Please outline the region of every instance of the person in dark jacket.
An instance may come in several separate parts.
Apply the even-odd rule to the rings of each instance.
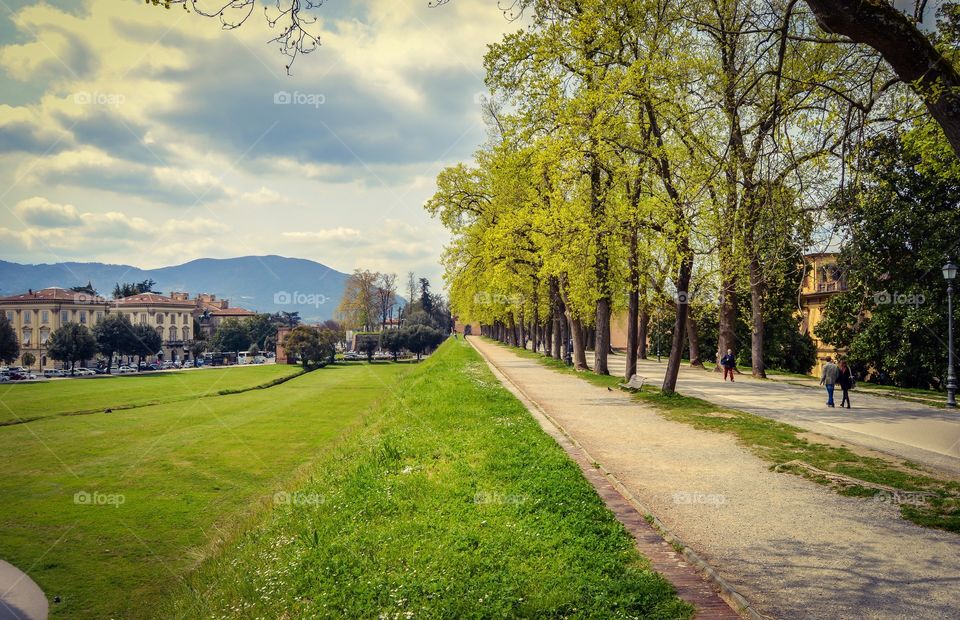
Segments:
[[[826,388],[827,395],[828,399],[826,403],[828,407],[835,407],[834,400],[834,392],[839,376],[839,367],[834,363],[830,357],[827,357],[825,366],[823,367],[820,384]]]
[[[837,384],[842,391],[841,409],[845,403],[848,410],[851,406],[849,396],[849,392],[852,388],[854,382],[852,372],[845,360],[841,360],[839,363],[839,375],[837,380]]]
[[[723,379],[725,382],[729,374],[730,382],[734,382],[734,375],[736,364],[735,358],[731,349],[727,349],[726,355],[721,358],[720,364],[723,369]]]

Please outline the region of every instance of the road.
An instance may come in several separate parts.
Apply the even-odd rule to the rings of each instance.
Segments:
[[[960,474],[960,412],[914,404],[887,397],[871,395],[855,390],[851,393],[852,409],[829,408],[825,405],[826,395],[823,389],[789,384],[779,381],[753,379],[748,375],[738,375],[735,383],[723,382],[719,373],[684,366],[681,371],[676,390],[682,394],[703,399],[724,407],[734,408],[781,421],[827,436],[887,453],[953,474]],[[640,360],[637,373],[656,385],[662,383],[666,363],[654,360]],[[623,375],[625,367],[625,355],[611,355],[609,361],[610,373]],[[835,402],[839,403],[839,391]]]

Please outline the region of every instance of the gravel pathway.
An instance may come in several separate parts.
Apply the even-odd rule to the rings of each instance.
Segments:
[[[663,419],[655,411],[620,394],[545,368],[534,360],[521,358],[503,347],[472,337],[469,341],[569,433],[682,540],[706,560],[763,614],[782,619],[903,618],[960,618],[960,535],[922,528],[900,518],[897,506],[868,499],[847,498],[797,476],[770,472],[767,464],[740,447],[732,436],[708,432]]]

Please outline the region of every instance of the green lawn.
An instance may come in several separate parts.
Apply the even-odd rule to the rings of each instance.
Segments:
[[[38,383],[7,383],[0,385],[0,425],[48,416],[102,411],[106,408],[118,409],[178,401],[214,395],[223,392],[249,389],[289,377],[301,371],[297,366],[269,364],[263,365],[202,369],[174,372],[151,373],[140,375],[119,375],[111,377],[79,378]]]
[[[177,585],[200,561],[272,507],[275,493],[309,472],[314,460],[327,456],[341,437],[358,423],[378,398],[389,396],[398,379],[416,366],[381,364],[327,367],[270,388],[89,415],[43,418],[27,424],[0,426],[0,557],[28,572],[52,599],[58,595],[63,602],[50,605],[55,618],[140,618],[151,615],[159,598]],[[255,385],[293,370],[287,366],[249,369],[203,370],[171,375],[17,386],[7,394],[6,404],[15,416],[45,414],[43,403],[55,411],[188,396],[191,389],[205,395],[230,386]]]
[[[172,597],[158,606],[156,616],[166,618],[503,618],[515,617],[584,618],[690,618],[692,610],[636,551],[631,537],[610,513],[580,471],[515,398],[500,386],[476,353],[463,340],[450,340],[433,356],[405,377],[389,402],[377,410],[363,430],[310,467],[309,478],[284,490],[293,501],[279,506],[222,552],[205,560]]]

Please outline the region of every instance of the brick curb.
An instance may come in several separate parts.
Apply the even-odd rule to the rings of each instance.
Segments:
[[[680,598],[697,607],[696,619],[724,619],[745,617],[751,620],[771,620],[755,610],[749,602],[711,566],[677,537],[609,471],[591,457],[588,451],[555,419],[546,412],[515,383],[486,355],[471,342],[471,346],[481,355],[497,379],[520,400],[541,426],[567,453],[577,464],[608,507],[636,540],[636,546],[650,561],[654,569],[674,585]],[[681,546],[683,551],[677,552],[674,546]]]

